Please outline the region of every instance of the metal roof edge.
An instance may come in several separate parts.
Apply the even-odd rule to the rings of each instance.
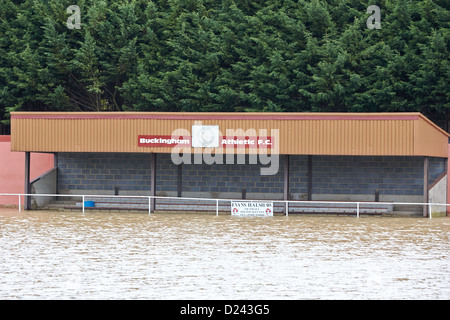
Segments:
[[[420,116],[425,117],[417,112],[391,113],[311,113],[307,112],[297,113],[273,113],[253,112],[249,113],[243,112],[216,112],[212,113],[206,112],[11,112],[11,119],[108,119],[150,119],[173,120],[179,119],[190,120],[222,120],[226,119],[245,120],[336,120],[417,120]]]
[[[438,126],[424,115],[422,113],[418,113],[419,117],[424,120],[430,125],[440,132],[448,137],[450,137],[450,134],[448,133],[444,130]]]

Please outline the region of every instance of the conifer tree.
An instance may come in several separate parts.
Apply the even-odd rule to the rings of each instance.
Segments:
[[[381,9],[381,29],[367,29],[366,21],[371,14],[365,11],[372,2],[353,0],[254,0],[250,1],[176,0],[117,0],[111,1],[77,0],[81,15],[81,29],[69,29],[66,22],[70,15],[66,10],[74,2],[67,0],[0,0],[0,120],[7,124],[11,110],[86,111],[179,111],[338,112],[367,112],[420,111],[449,131],[449,82],[450,20],[448,0],[380,0],[376,3]]]

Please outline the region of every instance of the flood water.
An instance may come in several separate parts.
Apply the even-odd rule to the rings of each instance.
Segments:
[[[279,216],[263,218],[254,218],[192,214],[157,214],[151,215],[130,213],[22,212],[12,209],[0,209],[0,299],[444,299],[450,299],[450,277],[449,240],[450,218],[437,218],[349,217]]]

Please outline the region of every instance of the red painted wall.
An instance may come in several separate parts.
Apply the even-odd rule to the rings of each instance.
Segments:
[[[0,135],[0,194],[5,193],[24,193],[25,165],[25,152],[11,152],[10,136]],[[54,164],[54,158],[53,154],[35,153],[31,153],[30,170],[31,180],[33,180],[52,168]],[[0,207],[4,205],[18,205],[18,196],[0,196]]]
[[[447,163],[447,204],[450,204],[450,176],[449,178],[450,170],[450,162],[448,158]],[[450,216],[450,206],[447,206],[447,216]],[[449,158],[450,158],[450,143],[448,146]]]

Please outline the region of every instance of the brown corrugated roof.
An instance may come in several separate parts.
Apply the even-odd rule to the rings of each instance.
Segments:
[[[139,136],[164,137],[170,136],[178,130],[189,136],[193,124],[218,125],[222,137],[227,137],[230,133],[238,133],[255,138],[269,136],[273,138],[272,152],[283,154],[334,155],[402,155],[447,157],[448,134],[420,113],[182,113],[148,112],[12,112],[11,119],[12,151],[58,152],[146,152],[167,153],[172,151],[173,147],[163,146],[139,146]],[[237,153],[248,152],[248,148],[239,146],[233,149]],[[221,146],[216,152],[225,152]]]

